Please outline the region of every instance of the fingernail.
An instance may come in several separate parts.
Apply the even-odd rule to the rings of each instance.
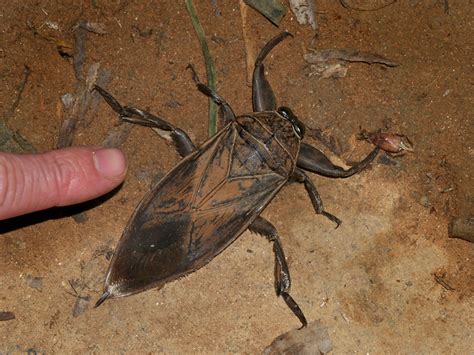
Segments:
[[[120,150],[116,149],[103,149],[93,152],[95,166],[98,172],[102,175],[107,178],[115,178],[121,176],[125,173],[127,167],[125,159],[123,154]]]

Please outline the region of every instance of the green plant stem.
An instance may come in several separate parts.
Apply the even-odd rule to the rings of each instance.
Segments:
[[[195,31],[199,40],[203,55],[206,69],[207,81],[207,85],[211,90],[216,91],[215,75],[215,71],[211,55],[205,39],[205,35],[202,27],[200,23],[192,0],[185,0],[185,5],[192,22]],[[213,100],[209,97],[208,125],[208,133],[209,137],[213,136],[217,131],[217,106]]]

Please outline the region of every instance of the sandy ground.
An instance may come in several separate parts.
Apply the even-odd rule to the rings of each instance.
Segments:
[[[292,293],[310,321],[318,320],[327,328],[334,353],[468,354],[473,351],[474,244],[447,237],[447,224],[452,217],[473,215],[473,77],[474,7],[469,1],[399,1],[379,11],[348,10],[335,1],[317,1],[319,28],[316,36],[310,28],[299,26],[289,12],[278,29],[252,10],[248,18],[257,48],[284,28],[295,34],[278,47],[267,61],[267,71],[280,103],[291,107],[308,127],[321,128],[339,142],[343,152],[334,161],[345,162],[357,161],[370,151],[370,144],[355,139],[360,127],[370,130],[385,128],[408,135],[415,145],[415,153],[398,158],[380,158],[366,171],[349,179],[335,180],[312,175],[327,209],[344,221],[340,228],[314,213],[303,186],[288,185],[262,214],[279,228],[293,279]],[[283,332],[299,327],[299,322],[274,293],[272,247],[265,239],[247,232],[204,268],[161,289],[107,302],[97,310],[91,307],[100,294],[109,256],[137,203],[149,189],[153,179],[173,167],[179,158],[172,148],[149,129],[135,126],[123,147],[131,165],[124,186],[101,200],[72,209],[53,210],[0,222],[0,311],[12,311],[17,319],[0,322],[0,352],[75,353],[93,352],[258,353]],[[193,62],[200,73],[204,73],[202,53],[182,1],[141,2],[137,1],[62,1],[11,1],[0,8],[0,117],[42,152],[54,148],[64,116],[60,97],[77,88],[71,59],[58,54],[57,40],[74,43],[73,26],[81,20],[103,23],[107,34],[87,34],[85,68],[96,62],[112,73],[108,88],[124,103],[147,108],[186,130],[197,143],[207,139],[207,99],[196,90],[185,65]],[[239,114],[251,111],[251,91],[246,82],[245,50],[238,1],[230,1],[195,1],[216,66],[219,92]],[[312,77],[302,55],[310,48],[352,48],[378,53],[402,64],[396,68],[358,63],[350,64],[346,78],[333,79]],[[90,126],[79,128],[73,144],[100,144],[118,118],[104,103]],[[32,70],[17,108],[12,112],[25,64]],[[85,216],[80,224],[70,216],[84,210]]]

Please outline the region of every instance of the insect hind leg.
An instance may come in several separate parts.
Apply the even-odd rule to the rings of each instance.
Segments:
[[[96,85],[93,87],[104,99],[114,111],[118,113],[120,117],[123,121],[140,125],[152,128],[156,132],[163,138],[172,142],[178,152],[182,157],[186,156],[195,150],[195,146],[186,132],[174,126],[163,119],[156,116],[148,112],[132,106],[122,106],[112,95],[102,88]]]
[[[265,236],[267,240],[273,243],[273,249],[275,256],[275,276],[276,280],[275,285],[277,296],[282,296],[286,304],[300,321],[302,324],[302,328],[307,326],[307,321],[302,311],[294,299],[290,295],[291,282],[288,265],[284,254],[281,242],[276,229],[271,223],[259,215],[249,227],[249,230],[255,233]]]

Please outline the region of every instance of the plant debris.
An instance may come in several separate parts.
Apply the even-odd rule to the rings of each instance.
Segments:
[[[65,118],[60,130],[58,139],[57,148],[68,147],[72,145],[76,129],[80,123],[86,127],[90,126],[92,120],[96,114],[99,102],[98,94],[91,92],[94,85],[99,85],[105,87],[109,80],[110,72],[101,69],[99,63],[93,63],[89,68],[86,77],[84,81],[84,64],[86,56],[85,51],[86,32],[92,32],[100,34],[106,33],[103,25],[96,23],[84,21],[80,21],[74,28],[75,44],[74,44],[73,67],[77,82],[75,94],[67,93],[61,99],[65,109]],[[86,113],[90,109],[90,120],[85,120]]]
[[[327,328],[319,321],[316,321],[308,324],[306,328],[292,330],[277,337],[263,352],[264,355],[291,354],[300,354],[304,355],[317,354],[328,354],[332,349],[332,345]]]
[[[69,58],[73,57],[74,53],[74,46],[70,41],[63,38],[59,38],[47,35],[40,32],[41,27],[37,28],[28,22],[27,25],[28,27],[33,33],[36,37],[36,35],[45,40],[54,44],[59,55],[64,58]],[[54,22],[47,21],[43,24],[46,24],[48,28],[55,29],[53,30],[59,31],[59,27]]]
[[[321,76],[319,77],[326,79],[331,78],[335,79],[344,77],[347,75],[348,67],[343,63],[331,63],[333,64],[325,63],[315,64],[310,66],[310,72],[307,77],[317,76]]]
[[[76,27],[74,31],[74,37],[75,39],[73,53],[73,66],[75,75],[77,80],[83,80],[83,67],[85,59],[85,45],[87,30],[79,23]]]
[[[93,22],[83,21],[78,24],[78,26],[80,26],[86,30],[93,33],[101,35],[106,34],[107,32],[103,23],[99,23]]]
[[[0,321],[5,321],[14,320],[16,318],[14,313],[13,312],[5,311],[0,311]]]
[[[246,61],[247,76],[246,81],[247,81],[247,85],[251,86],[254,66],[257,51],[256,44],[254,40],[254,30],[249,24],[247,19],[248,17],[249,6],[243,1],[245,0],[240,0],[240,10],[242,23],[242,27],[243,39],[245,47]]]
[[[92,298],[88,295],[84,296],[79,296],[79,294],[76,298],[76,301],[73,308],[72,314],[75,319],[77,317],[84,313],[89,307],[90,302]]]
[[[58,139],[57,148],[70,147],[73,143],[74,135],[79,123],[85,121],[86,112],[90,109],[93,99],[97,94],[92,91],[93,86],[102,83],[102,87],[108,81],[110,74],[109,72],[101,69],[99,63],[94,63],[89,68],[85,82],[79,79],[75,94],[65,94],[61,99],[65,109],[65,118],[61,127]],[[94,118],[98,103],[94,105],[95,111],[89,116]],[[85,125],[90,125],[90,121],[86,121]],[[97,98],[94,99],[98,102]]]
[[[11,117],[13,117],[17,109],[22,96],[31,72],[30,68],[26,65],[24,65],[23,76],[23,77],[19,84],[17,88],[17,95],[10,109],[10,111],[6,118],[7,123]]]
[[[290,8],[294,14],[299,24],[303,25],[308,24],[312,27],[313,30],[317,30],[318,25],[315,14],[316,14],[315,4],[315,0],[289,0]]]
[[[27,275],[25,279],[28,286],[41,292],[42,291],[43,283],[43,278],[41,277],[36,277],[31,275]]]
[[[73,317],[77,317],[86,312],[89,308],[92,298],[89,293],[94,292],[101,288],[103,281],[102,276],[102,272],[98,272],[98,270],[105,270],[107,267],[107,262],[113,254],[113,251],[109,244],[110,240],[107,244],[100,246],[95,250],[89,261],[80,261],[80,278],[69,280],[68,281],[73,292],[65,291],[76,298],[72,310]]]
[[[206,69],[207,81],[207,85],[212,91],[216,91],[216,76],[213,62],[206,40],[206,38],[198,17],[192,0],[186,0],[185,2],[186,8],[191,19],[193,27],[195,31],[199,41],[203,55]],[[213,99],[209,96],[208,103],[208,136],[211,137],[217,132],[217,106]]]
[[[16,89],[17,94],[11,107],[5,116],[0,122],[0,150],[7,152],[18,153],[25,152],[32,153],[36,152],[35,147],[19,133],[9,128],[8,123],[11,118],[14,117],[20,102],[31,72],[30,68],[24,64],[23,76]]]
[[[398,0],[379,0],[375,1],[359,0],[340,0],[341,4],[344,8],[359,11],[375,11],[380,10],[393,4]],[[376,5],[371,6],[369,4],[374,4]]]
[[[399,65],[398,63],[380,55],[354,49],[310,49],[311,53],[304,54],[304,59],[308,62],[313,64],[318,63],[326,62],[330,60],[338,60],[350,62],[363,62],[369,64],[381,64],[385,65],[389,67],[395,67]]]
[[[132,129],[133,125],[123,122],[109,129],[107,133],[106,137],[102,142],[101,146],[108,148],[116,148],[122,145],[127,139]]]
[[[455,291],[455,289],[445,280],[447,273],[442,271],[438,271],[433,274],[435,281],[439,284],[444,288],[449,291]]]
[[[253,8],[269,20],[275,25],[278,26],[285,15],[287,11],[280,0],[243,0],[246,4]]]

